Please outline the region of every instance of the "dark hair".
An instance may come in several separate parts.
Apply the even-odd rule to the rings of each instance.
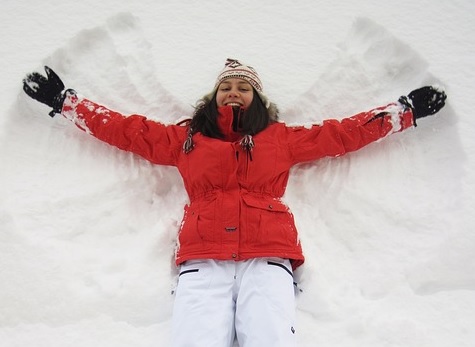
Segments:
[[[240,118],[239,131],[242,135],[254,135],[265,129],[269,125],[277,121],[278,115],[275,107],[272,103],[272,112],[266,107],[258,93],[253,89],[254,97],[248,108],[244,110]],[[199,132],[206,136],[221,139],[225,137],[221,132],[217,123],[217,119],[219,115],[216,100],[216,92],[214,92],[211,98],[208,94],[199,101],[189,125],[192,134]]]

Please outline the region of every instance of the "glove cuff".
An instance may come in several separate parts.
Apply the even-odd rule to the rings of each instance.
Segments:
[[[401,96],[398,100],[404,107],[406,109],[411,109],[413,117],[413,121],[414,127],[417,127],[416,119],[417,119],[415,112],[415,108],[414,107],[411,99],[406,96]]]
[[[75,90],[71,89],[64,89],[58,94],[54,97],[52,104],[52,111],[48,114],[52,117],[59,113],[60,114],[62,110],[63,104],[68,92],[75,94],[76,94]]]

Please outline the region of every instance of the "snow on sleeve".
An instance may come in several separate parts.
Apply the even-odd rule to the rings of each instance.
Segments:
[[[368,123],[379,118],[387,117],[392,127],[386,136],[391,134],[395,132],[399,132],[404,130],[414,125],[413,115],[411,109],[406,107],[399,102],[395,103],[392,103],[385,106],[374,109],[367,113],[374,115]]]
[[[77,108],[83,98],[84,97],[80,96],[73,91],[66,91],[67,94],[63,104],[62,115],[67,119],[71,121],[76,124],[79,128],[87,133],[92,135],[92,132],[86,124],[85,120],[82,114],[77,112]],[[86,102],[85,106],[89,109],[90,112],[94,111],[94,107],[91,102]],[[101,113],[106,113],[105,111]]]

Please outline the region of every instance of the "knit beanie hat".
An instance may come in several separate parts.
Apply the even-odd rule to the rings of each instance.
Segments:
[[[246,81],[253,86],[266,108],[270,108],[271,104],[267,97],[263,93],[263,85],[256,70],[250,66],[242,63],[236,59],[227,58],[224,69],[220,72],[216,80],[215,85],[213,89],[205,98],[210,98],[216,91],[220,83],[229,78],[238,78],[242,79]]]
[[[246,81],[254,87],[257,91],[262,93],[263,89],[262,83],[255,69],[248,65],[243,64],[235,59],[227,58],[224,69],[220,73],[217,78],[215,86],[216,88],[223,80],[230,78],[238,78],[242,79]]]

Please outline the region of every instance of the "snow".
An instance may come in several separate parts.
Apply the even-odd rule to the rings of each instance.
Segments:
[[[227,57],[237,58],[255,67],[263,79],[265,94],[280,107],[282,118],[289,123],[307,124],[333,117],[340,118],[391,102],[420,86],[433,83],[446,88],[449,104],[436,116],[418,121],[418,127],[389,137],[358,152],[297,167],[293,172],[285,199],[294,213],[307,260],[297,274],[302,291],[297,298],[299,346],[366,346],[459,347],[475,345],[475,237],[474,200],[475,154],[473,100],[475,80],[475,2],[468,0],[445,1],[373,0],[331,2],[276,0],[225,2],[206,0],[119,2],[109,0],[72,2],[53,0],[40,2],[3,0],[0,5],[2,74],[0,85],[0,346],[142,347],[168,345],[176,270],[172,262],[175,237],[187,198],[176,169],[156,166],[99,142],[60,117],[49,118],[49,109],[28,98],[21,89],[21,80],[27,72],[40,71],[45,64],[53,68],[67,85],[91,99],[123,113],[138,113],[170,123],[189,115],[197,99],[211,90],[216,76]]]

